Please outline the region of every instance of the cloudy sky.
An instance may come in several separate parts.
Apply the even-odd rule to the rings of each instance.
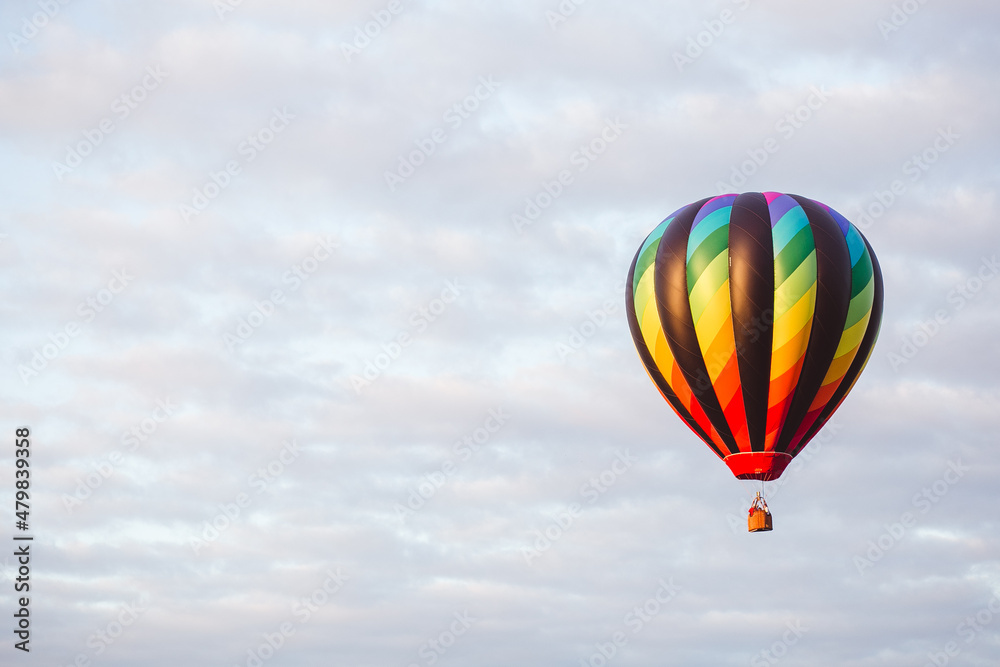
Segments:
[[[987,0],[877,2],[514,0],[179,0],[172,2],[10,0],[0,8],[0,203],[2,423],[11,444],[1,457],[3,665],[467,666],[995,665],[1000,659],[1000,541],[996,502],[1000,301],[998,7]],[[629,336],[621,297],[630,260],[648,231],[679,206],[722,191],[794,192],[825,202],[859,224],[882,261],[886,317],[869,368],[824,433],[808,447],[773,492],[774,533],[746,534],[747,491],[672,413],[645,374]],[[13,648],[14,430],[31,428],[31,654]]]

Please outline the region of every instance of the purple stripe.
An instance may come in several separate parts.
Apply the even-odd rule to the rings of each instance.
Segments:
[[[734,194],[727,194],[718,196],[706,202],[696,215],[691,227],[691,231],[706,217],[710,214],[722,208],[732,205],[738,195]]]
[[[838,224],[843,234],[847,236],[850,225],[849,221],[837,211],[827,205],[816,202],[826,209]]]
[[[798,206],[798,204],[794,199],[784,194],[774,200],[769,205],[769,209],[771,220],[772,230],[785,214],[790,210]]]

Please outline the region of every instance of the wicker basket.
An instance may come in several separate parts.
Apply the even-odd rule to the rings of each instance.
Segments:
[[[773,528],[772,521],[772,517],[769,511],[761,510],[757,510],[749,514],[748,521],[748,528],[749,532],[756,532],[771,531]]]

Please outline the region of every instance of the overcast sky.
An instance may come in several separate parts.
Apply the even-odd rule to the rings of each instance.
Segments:
[[[10,0],[0,8],[0,207],[2,422],[9,443],[18,425],[32,428],[32,636],[30,657],[12,648],[14,557],[2,556],[0,664],[536,667],[804,665],[876,666],[995,665],[1000,659],[1000,543],[997,509],[1000,343],[998,155],[1000,151],[1000,7],[988,0],[877,2],[518,0],[180,0],[169,2]],[[622,294],[630,261],[648,232],[679,206],[722,192],[770,190],[808,195],[858,223],[882,261],[886,318],[868,368],[831,423],[787,471],[772,496],[774,532],[746,533],[747,490],[677,418],[646,376],[628,333]],[[12,553],[14,456],[9,447],[0,459],[4,554]]]

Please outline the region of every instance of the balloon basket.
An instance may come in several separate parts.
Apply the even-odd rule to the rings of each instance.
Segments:
[[[748,531],[752,533],[755,532],[764,532],[773,530],[772,516],[764,500],[759,491],[749,510],[748,523]]]
[[[752,533],[755,532],[773,531],[772,515],[767,511],[758,510],[751,514],[748,519],[748,531]]]

